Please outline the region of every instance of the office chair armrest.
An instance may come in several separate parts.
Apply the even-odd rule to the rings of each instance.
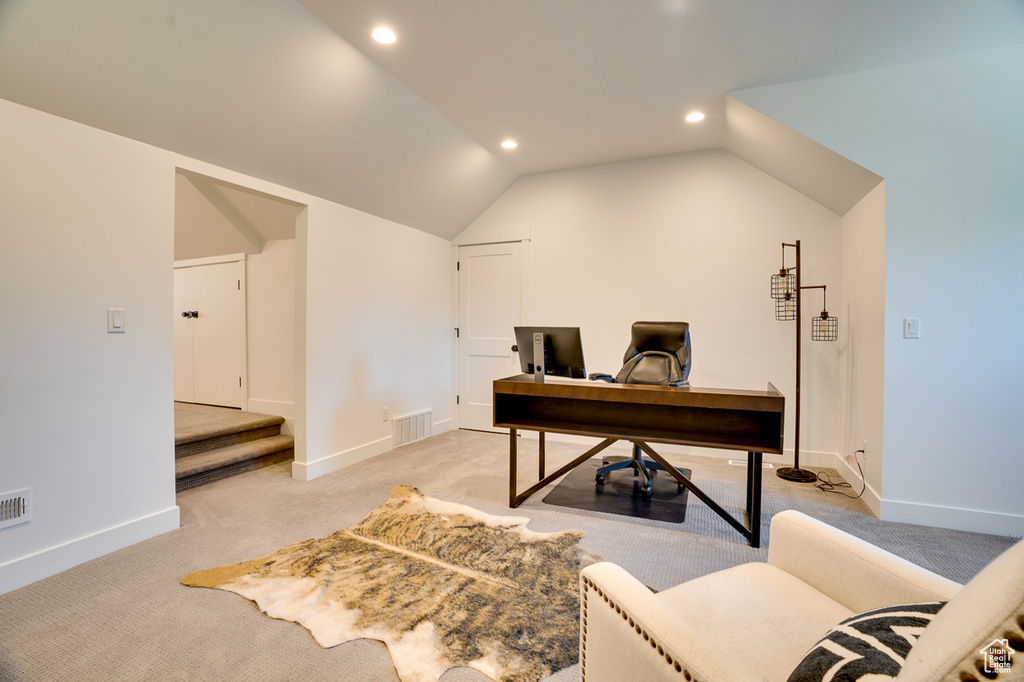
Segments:
[[[700,614],[694,614],[692,620],[671,610],[658,596],[618,565],[608,562],[600,562],[586,567],[581,574],[581,632],[580,649],[583,677],[589,682],[618,682],[625,680],[680,682],[685,678],[713,682],[754,682],[734,665],[735,652],[729,649],[730,644],[711,641],[699,632]]]
[[[786,571],[855,612],[896,604],[949,600],[962,586],[852,535],[794,510],[787,510],[774,515],[771,524],[768,563]]]
[[[595,381],[600,380],[605,381],[610,383],[614,383],[614,377],[609,374],[593,373],[588,376],[588,380]]]

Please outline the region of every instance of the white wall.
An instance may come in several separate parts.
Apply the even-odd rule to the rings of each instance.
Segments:
[[[841,301],[840,217],[727,152],[720,150],[662,157],[523,177],[468,229],[492,229],[520,225],[530,225],[529,299],[525,323],[581,327],[588,372],[619,370],[633,321],[645,319],[689,321],[693,346],[692,385],[763,390],[770,381],[787,396],[786,447],[792,450],[795,374],[795,324],[775,321],[769,280],[781,265],[783,243],[801,239],[804,284],[826,284],[833,313]],[[822,310],[820,292],[808,292],[805,325],[801,464],[835,464],[834,455],[839,447],[840,345],[810,342],[809,318]]]
[[[0,100],[0,230],[0,484],[0,493],[31,486],[34,518],[28,523],[0,530],[0,594],[179,525],[173,469],[173,234],[175,169],[179,167],[309,206],[297,220],[294,265],[295,354],[296,470],[305,479],[388,448],[390,431],[379,415],[383,406],[396,415],[433,408],[436,430],[450,424],[450,377],[449,241],[273,184]],[[106,334],[106,307],[127,309],[127,334]],[[279,279],[287,265],[266,263]],[[266,377],[259,380],[266,388],[276,380]]]
[[[267,241],[261,253],[249,255],[246,262],[248,393],[248,410],[278,415],[286,418],[285,432],[294,434],[295,368],[295,239]]]
[[[32,492],[32,520],[0,531],[0,593],[177,526],[173,466],[172,275],[174,168],[158,150],[0,100],[0,231],[0,466],[0,493],[29,486]],[[106,328],[107,307],[126,309],[126,333],[108,334]]]
[[[884,359],[885,269],[885,185],[884,181],[842,217],[842,253],[843,295],[840,308],[835,309],[841,320],[843,402],[841,409],[841,454],[850,455],[863,448],[864,453],[857,455],[862,469],[853,464],[841,467],[841,474],[859,490],[862,473],[864,489],[863,498],[877,515],[879,511],[882,487]]]
[[[997,533],[1024,535],[1024,453],[1017,425],[1024,408],[1024,357],[1019,350],[1024,328],[1020,294],[1024,289],[1024,239],[1021,189],[1024,185],[1024,87],[1024,47],[1019,46],[910,65],[733,93],[734,97],[865,166],[886,179],[884,459],[881,518]],[[903,317],[921,318],[921,339],[902,339]]]
[[[450,242],[337,204],[313,200],[308,211],[305,308],[306,321],[305,358],[306,367],[305,396],[307,432],[306,453],[293,464],[293,476],[307,480],[392,448],[391,426],[381,418],[383,407],[395,418],[431,408],[434,433],[450,428],[450,347],[453,337],[450,305]]]

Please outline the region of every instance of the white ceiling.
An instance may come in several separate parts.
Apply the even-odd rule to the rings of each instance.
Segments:
[[[724,129],[720,96],[735,90],[918,61],[1024,41],[1024,3],[1015,0],[641,0],[299,0],[340,35],[522,174],[721,146]],[[376,25],[389,25],[400,37],[394,45],[378,45],[369,35]],[[701,125],[684,125],[681,117],[692,109],[711,114]],[[505,137],[517,138],[521,146],[507,153],[498,146]]]
[[[731,126],[754,118],[723,95],[737,89],[899,64],[1024,42],[1024,0],[301,0],[0,0],[0,97],[322,197],[445,237],[454,237],[522,174],[723,146],[796,187],[770,142],[758,143]],[[369,40],[369,30],[384,22],[400,35],[396,44],[385,47]],[[709,118],[694,127],[681,121],[690,109],[705,109]],[[509,153],[498,146],[506,136],[518,139],[520,147]]]

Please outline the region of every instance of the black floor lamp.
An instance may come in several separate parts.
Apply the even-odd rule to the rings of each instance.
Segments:
[[[814,473],[800,468],[799,459],[800,449],[801,385],[801,332],[802,324],[800,291],[804,289],[822,289],[824,299],[826,285],[805,286],[801,284],[800,240],[796,240],[795,244],[782,243],[783,251],[783,262],[778,274],[771,277],[771,295],[775,302],[775,315],[777,320],[786,321],[796,320],[796,378],[795,403],[794,466],[777,469],[777,475],[783,479],[799,482],[813,482],[818,478]],[[823,341],[836,341],[838,336],[838,319],[828,313],[824,302],[823,309],[820,316],[812,319],[812,340]],[[796,255],[795,266],[787,268],[785,263],[786,247],[795,249]]]

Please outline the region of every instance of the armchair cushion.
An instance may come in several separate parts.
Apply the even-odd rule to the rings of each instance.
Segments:
[[[852,616],[830,630],[807,654],[789,677],[787,682],[850,682],[863,679],[894,678],[898,675],[911,649],[924,630],[946,602],[925,603],[884,607]]]
[[[833,625],[853,615],[851,610],[787,572],[765,563],[748,563],[699,577],[654,595],[673,612],[693,620],[698,626],[702,637],[718,643],[725,650],[734,671],[747,670],[751,676],[769,680],[784,680],[814,643]]]

